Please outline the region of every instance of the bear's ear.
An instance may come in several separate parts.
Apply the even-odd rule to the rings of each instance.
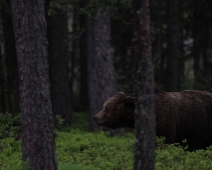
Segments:
[[[125,93],[123,92],[119,92],[116,94],[121,95],[125,95]]]
[[[132,95],[127,95],[124,100],[126,104],[127,103],[134,103],[135,101],[135,97],[131,96]]]

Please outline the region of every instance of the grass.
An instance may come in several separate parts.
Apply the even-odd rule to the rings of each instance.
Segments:
[[[87,130],[88,124],[86,115],[78,112],[72,120],[76,120],[72,127],[67,127],[57,132],[56,143],[56,150],[59,168],[59,170],[133,170],[134,138],[133,133],[127,133],[123,136],[110,137],[109,133],[99,132],[88,132]],[[192,152],[185,151],[182,147],[173,145],[164,145],[162,139],[157,139],[156,162],[156,170],[212,170],[212,147],[210,147],[206,150],[199,150]],[[21,141],[16,141],[10,137],[0,140],[0,170],[18,170],[22,169],[21,152]]]

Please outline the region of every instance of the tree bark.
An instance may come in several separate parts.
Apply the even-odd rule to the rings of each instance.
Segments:
[[[169,91],[178,91],[179,89],[179,72],[178,70],[179,66],[178,51],[178,26],[177,21],[178,17],[177,12],[177,4],[178,0],[168,0],[167,3],[167,33],[168,31],[167,38],[167,52],[166,71],[166,90]]]
[[[104,102],[116,92],[116,87],[115,83],[113,63],[112,59],[110,43],[110,20],[108,7],[105,11],[99,9],[95,16],[89,16],[88,19],[88,40],[87,38],[88,43],[87,48],[88,46],[88,74],[89,100],[90,122],[90,129],[93,130],[95,129],[96,125],[93,120],[93,116],[101,110]]]
[[[153,170],[155,167],[155,139],[156,123],[154,109],[154,85],[153,70],[151,49],[150,30],[149,0],[133,0],[134,24],[134,57],[135,61],[134,82],[135,93],[136,97],[135,108],[135,132],[136,140],[135,145],[134,166],[134,170]]]
[[[52,102],[54,116],[58,115],[62,116],[60,117],[65,120],[64,124],[69,125],[71,124],[72,118],[71,98],[71,94],[69,72],[70,71],[69,66],[69,58],[70,56],[68,48],[69,43],[68,39],[69,35],[68,36],[67,19],[67,12],[62,10],[63,9],[57,9],[57,13],[55,15],[51,16],[47,16],[47,24],[49,47],[48,49],[49,53],[50,75],[51,90]],[[50,2],[49,0],[48,5]]]
[[[48,74],[49,72],[48,58],[47,45],[48,45],[47,38],[47,28],[45,18],[45,2],[41,0],[12,0],[11,2],[13,21],[18,59],[18,63],[20,79],[20,101],[22,128],[22,157],[24,162],[25,160],[31,170],[42,170],[46,169],[57,170],[57,163],[55,150],[54,131],[54,124],[51,101],[49,78]]]

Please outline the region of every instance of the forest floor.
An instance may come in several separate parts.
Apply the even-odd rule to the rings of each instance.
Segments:
[[[73,123],[72,127],[66,127],[60,130],[57,130],[56,145],[56,150],[59,168],[59,170],[133,170],[134,139],[134,135],[131,131],[124,134],[126,135],[112,137],[106,132],[90,132],[87,130],[88,125],[86,115],[81,113],[76,113],[73,118],[74,123]],[[212,170],[212,147],[210,147],[206,150],[199,150],[192,152],[185,151],[181,146],[171,145],[164,145],[162,139],[157,139],[156,160],[156,170]],[[14,138],[6,138],[0,140],[0,170],[21,170],[23,164],[21,160],[21,141],[15,141]]]

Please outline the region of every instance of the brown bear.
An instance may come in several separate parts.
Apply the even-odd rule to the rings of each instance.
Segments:
[[[154,98],[155,104],[155,108],[157,127],[156,132],[157,136],[164,136],[166,139],[166,143],[180,143],[186,138],[189,150],[202,149],[212,145],[212,94],[206,91],[186,90],[179,92],[167,92],[161,91],[155,88],[155,94]],[[116,128],[127,127],[134,128],[134,99],[135,99],[133,95],[124,94],[122,91],[118,93],[106,101],[103,106],[103,110],[102,110],[94,116],[94,120],[99,126],[103,126],[114,129]]]

